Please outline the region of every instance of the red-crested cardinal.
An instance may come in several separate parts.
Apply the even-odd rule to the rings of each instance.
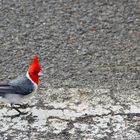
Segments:
[[[15,105],[21,105],[25,100],[30,98],[36,91],[38,87],[39,81],[39,79],[42,73],[41,72],[41,67],[39,63],[38,56],[36,55],[33,60],[29,67],[29,68],[25,76],[15,79],[11,81],[7,84],[0,85],[0,101],[5,102],[10,104],[12,108],[19,112],[19,114],[23,114],[22,113]]]

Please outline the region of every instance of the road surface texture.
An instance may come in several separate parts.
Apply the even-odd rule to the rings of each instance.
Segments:
[[[0,82],[7,81],[25,74],[34,55],[38,52],[44,75],[41,79],[41,83],[37,94],[28,102],[30,107],[24,109],[29,112],[28,115],[17,117],[5,117],[9,115],[13,116],[16,112],[7,105],[2,103],[0,105],[0,140],[140,140],[140,0],[0,0],[0,7]]]

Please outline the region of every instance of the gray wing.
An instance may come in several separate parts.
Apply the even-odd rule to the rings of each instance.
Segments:
[[[7,84],[0,85],[0,95],[1,97],[5,97],[6,94],[17,94],[22,96],[27,95],[34,91],[34,87],[31,81],[26,77],[22,77],[17,79],[16,79]]]
[[[31,90],[27,90],[26,88],[22,89],[24,88],[21,89],[21,88],[17,86],[5,85],[0,85],[0,97],[4,97],[3,98],[7,95],[5,94],[17,94],[22,96],[23,95],[27,95],[31,93],[33,91]]]
[[[9,85],[13,87],[15,91],[15,94],[26,95],[27,95],[34,91],[34,86],[32,82],[25,76],[26,77],[21,77],[11,81],[9,84]]]
[[[11,86],[7,84],[7,86],[5,83],[4,85],[0,85],[0,97],[5,97],[7,93],[8,94],[15,94],[15,90],[14,87]]]

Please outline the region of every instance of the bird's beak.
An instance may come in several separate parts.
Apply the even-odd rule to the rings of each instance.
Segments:
[[[44,74],[41,72],[39,72],[38,75],[41,76]]]

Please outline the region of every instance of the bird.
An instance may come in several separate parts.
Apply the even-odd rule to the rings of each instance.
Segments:
[[[41,66],[39,62],[38,55],[36,54],[33,59],[25,75],[23,76],[21,76],[8,82],[6,83],[8,84],[0,84],[0,101],[6,103],[10,104],[12,109],[14,109],[18,112],[17,116],[24,114],[26,114],[25,112],[21,112],[16,106],[18,105],[22,106],[23,102],[26,101],[32,97],[37,90],[39,83],[40,78],[42,75],[42,71]]]

